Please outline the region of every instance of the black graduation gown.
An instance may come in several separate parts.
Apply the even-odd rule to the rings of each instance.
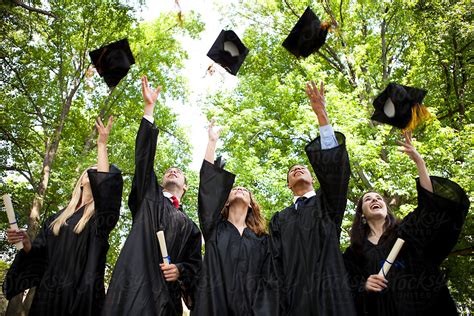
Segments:
[[[443,274],[439,271],[439,266],[448,255],[456,243],[469,207],[469,201],[464,191],[455,183],[446,179],[432,176],[433,193],[422,188],[417,179],[418,207],[404,218],[397,228],[391,234],[382,236],[378,244],[374,245],[367,239],[363,246],[362,254],[351,246],[345,251],[344,257],[348,272],[351,286],[359,315],[393,316],[398,315],[408,316],[413,315],[458,315],[455,304],[449,292]],[[388,281],[388,288],[378,293],[364,291],[365,283],[369,275],[378,273],[398,237],[405,240],[404,245],[386,277]]]
[[[185,213],[175,208],[169,199],[163,196],[163,189],[158,183],[153,169],[158,133],[156,126],[143,118],[136,138],[135,161],[135,173],[129,200],[129,205],[133,218],[132,228],[126,240],[116,264],[107,293],[103,315],[182,315],[181,296],[189,307],[192,307],[192,296],[201,263],[201,235],[199,229]],[[158,240],[156,234],[160,230],[164,231],[168,253],[172,263],[176,265],[180,272],[180,278],[175,282],[166,282],[159,265],[163,262]]]
[[[336,148],[322,150],[319,137],[308,144],[305,148],[306,153],[320,183],[320,188],[316,191],[316,195],[304,201],[304,205],[299,205],[297,211],[293,205],[274,215],[270,224],[271,248],[274,259],[276,275],[280,277],[281,303],[282,314],[295,316],[304,315],[354,315],[354,309],[350,290],[347,283],[345,267],[339,245],[340,228],[346,205],[346,197],[350,172],[349,160],[345,146],[345,138],[343,134],[335,133],[339,144]]]
[[[205,240],[205,252],[204,261],[200,276],[195,308],[191,314],[199,316],[256,315],[274,315],[275,303],[270,300],[271,294],[271,289],[264,279],[269,268],[268,235],[257,236],[249,227],[244,229],[242,236],[234,225],[221,216],[221,212],[232,188],[236,176],[223,169],[204,160],[200,173],[200,182],[198,200],[198,209],[201,229]]]
[[[83,231],[79,234],[74,233],[73,229],[83,215],[84,207],[74,213],[67,221],[67,226],[62,226],[58,236],[54,235],[49,225],[60,213],[54,215],[46,220],[41,230],[33,242],[30,252],[19,251],[6,276],[3,286],[4,295],[9,299],[27,289],[36,286],[36,292],[31,307],[29,315],[100,315],[105,295],[104,284],[104,274],[106,259],[106,254],[109,248],[108,237],[118,220],[120,211],[123,182],[120,170],[112,165],[109,173],[99,172],[92,170],[88,171],[91,186],[95,204],[95,214],[90,218]]]

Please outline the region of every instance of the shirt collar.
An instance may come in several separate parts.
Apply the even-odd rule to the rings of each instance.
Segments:
[[[162,191],[164,196],[169,199],[171,200],[171,197],[174,195],[172,194],[171,193],[166,191]],[[176,197],[178,200],[179,203],[180,201],[180,199]]]
[[[316,195],[316,192],[313,190],[306,192],[303,196],[307,198],[310,198]],[[297,202],[295,201],[301,196],[294,196],[293,199],[293,203]]]

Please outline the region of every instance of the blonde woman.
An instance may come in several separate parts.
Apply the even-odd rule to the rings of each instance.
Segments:
[[[209,140],[205,157],[200,173],[200,182],[198,200],[198,209],[200,224],[205,243],[205,253],[202,271],[199,280],[195,306],[190,315],[276,315],[277,305],[272,294],[272,289],[267,282],[268,275],[270,265],[269,261],[268,236],[265,230],[265,222],[260,212],[260,208],[250,191],[241,186],[233,187],[235,175],[223,169],[222,165],[214,161],[215,148],[221,129],[213,129],[213,120],[208,127]]]
[[[99,134],[97,142],[98,148],[98,161],[97,166],[92,167],[83,172],[76,184],[70,202],[65,209],[46,220],[36,238],[32,242],[24,231],[6,230],[9,243],[23,242],[24,248],[18,253],[7,274],[3,287],[7,300],[29,288],[36,287],[36,292],[31,307],[29,315],[99,315],[105,295],[104,286],[104,275],[106,256],[109,247],[108,240],[109,233],[116,225],[119,215],[123,182],[120,170],[113,165],[109,166],[107,154],[107,141],[113,121],[110,116],[107,127],[98,119],[96,124]]]

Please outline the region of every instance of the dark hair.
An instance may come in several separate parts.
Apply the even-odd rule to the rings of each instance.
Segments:
[[[350,244],[355,252],[362,253],[363,245],[368,236],[370,232],[370,228],[367,222],[363,223],[362,218],[363,213],[362,211],[363,199],[366,194],[371,193],[376,193],[380,195],[378,192],[370,190],[364,193],[359,199],[357,203],[353,222],[351,228],[349,232],[350,240]],[[398,220],[393,214],[389,207],[389,205],[384,197],[384,199],[387,209],[387,216],[385,217],[384,230],[384,235],[391,234],[398,225]]]
[[[255,201],[251,192],[249,190],[250,200],[250,206],[247,212],[245,222],[249,229],[250,229],[258,236],[266,234],[266,230],[265,219],[262,217],[259,204]],[[229,205],[227,201],[224,207],[221,212],[222,216],[226,219],[228,219],[229,213]]]

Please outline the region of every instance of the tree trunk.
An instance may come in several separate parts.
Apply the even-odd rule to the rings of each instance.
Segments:
[[[51,167],[56,156],[65,122],[71,107],[73,97],[80,85],[81,78],[76,78],[76,84],[67,96],[61,112],[59,123],[54,131],[53,135],[46,143],[46,151],[44,157],[40,183],[34,199],[32,205],[28,222],[28,234],[31,240],[34,240],[40,228],[40,216],[50,177]],[[31,289],[27,297],[23,302],[22,295],[18,295],[9,301],[7,308],[7,311],[11,311],[12,315],[28,315],[30,306],[34,295],[35,290]]]

